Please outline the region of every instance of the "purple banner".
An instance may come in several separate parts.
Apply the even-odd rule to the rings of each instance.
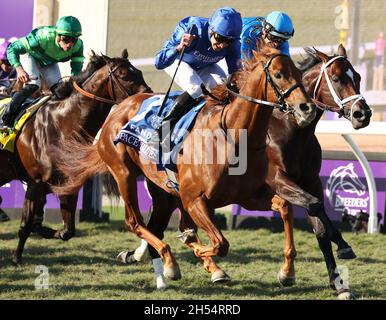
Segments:
[[[6,184],[0,188],[0,195],[3,201],[2,200],[1,208],[5,209],[8,208],[23,208],[26,186],[26,185],[18,181],[13,181],[10,183]],[[49,194],[47,197],[47,203],[45,207],[49,209],[59,209],[60,207],[58,197],[53,194]],[[83,189],[81,189],[79,193],[78,201],[77,206],[78,209],[82,208]]]
[[[354,215],[362,210],[364,212],[369,213],[369,197],[368,188],[364,173],[360,164],[358,161],[332,160],[323,160],[320,175],[323,184],[325,200],[324,203],[328,216],[333,220],[341,220],[342,214],[344,210],[349,214]],[[377,211],[382,217],[380,223],[384,225],[385,217],[386,185],[386,163],[382,162],[370,162],[370,166],[374,176],[377,190]],[[270,211],[249,211],[237,205],[233,205],[232,211],[234,215],[240,214],[241,215],[272,217],[274,216],[279,217],[278,213]],[[294,218],[306,218],[306,210],[295,206],[294,213]]]
[[[32,30],[33,24],[33,14],[34,0],[1,0],[0,10],[1,14],[0,23],[0,41],[4,41],[2,39],[8,40],[14,37],[18,38],[26,35]]]

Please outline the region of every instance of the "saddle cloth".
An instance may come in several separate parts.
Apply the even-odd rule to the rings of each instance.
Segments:
[[[0,132],[0,150],[6,150],[12,153],[14,152],[14,148],[16,139],[19,133],[23,126],[30,117],[42,106],[51,99],[51,95],[47,95],[33,101],[31,105],[24,109],[22,113],[18,115],[17,119],[18,119],[12,131],[6,131]],[[2,116],[5,110],[7,102],[9,104],[12,98],[7,98],[0,101],[0,116]]]
[[[167,168],[176,172],[176,159],[183,142],[189,132],[193,126],[196,116],[205,104],[205,100],[200,102],[187,113],[179,119],[172,131],[170,145],[170,151],[166,150],[163,154],[159,149],[152,146],[148,143],[154,132],[159,126],[163,118],[168,114],[172,107],[177,96],[183,92],[171,92],[167,100],[160,116],[156,116],[166,95],[156,95],[143,101],[139,111],[120,131],[114,141],[115,145],[120,142],[133,148],[139,152],[141,156],[157,164],[157,169],[160,170]]]

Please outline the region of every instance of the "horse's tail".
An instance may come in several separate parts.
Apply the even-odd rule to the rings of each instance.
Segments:
[[[93,138],[89,137],[85,138],[78,135],[62,142],[59,149],[55,151],[58,153],[57,169],[62,179],[63,183],[59,183],[51,184],[51,188],[53,192],[59,195],[63,195],[72,194],[78,191],[82,185],[86,182],[86,180],[97,174],[101,174],[107,172],[108,168],[99,155],[97,148],[97,144],[93,144]]]
[[[120,194],[117,182],[116,181],[113,177],[111,173],[106,173],[103,178],[103,182],[104,192],[107,196],[115,198],[119,198],[120,196]]]

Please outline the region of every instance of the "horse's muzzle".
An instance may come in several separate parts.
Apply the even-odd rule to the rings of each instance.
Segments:
[[[296,120],[299,127],[305,127],[311,123],[315,118],[316,114],[316,109],[314,104],[310,103],[300,103],[302,104],[295,105],[293,106],[294,110],[294,115]]]

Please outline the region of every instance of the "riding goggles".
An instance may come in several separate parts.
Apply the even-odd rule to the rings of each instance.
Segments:
[[[78,38],[77,37],[73,37],[64,35],[58,35],[60,36],[60,40],[66,44],[70,43],[74,43],[76,42]]]
[[[266,37],[267,37],[269,41],[279,44],[283,43],[288,40],[280,37],[278,37],[273,35],[269,33],[267,33]]]
[[[230,44],[234,41],[234,39],[226,37],[223,36],[217,33],[213,33],[213,36],[216,41],[220,43],[224,43],[229,45]]]

